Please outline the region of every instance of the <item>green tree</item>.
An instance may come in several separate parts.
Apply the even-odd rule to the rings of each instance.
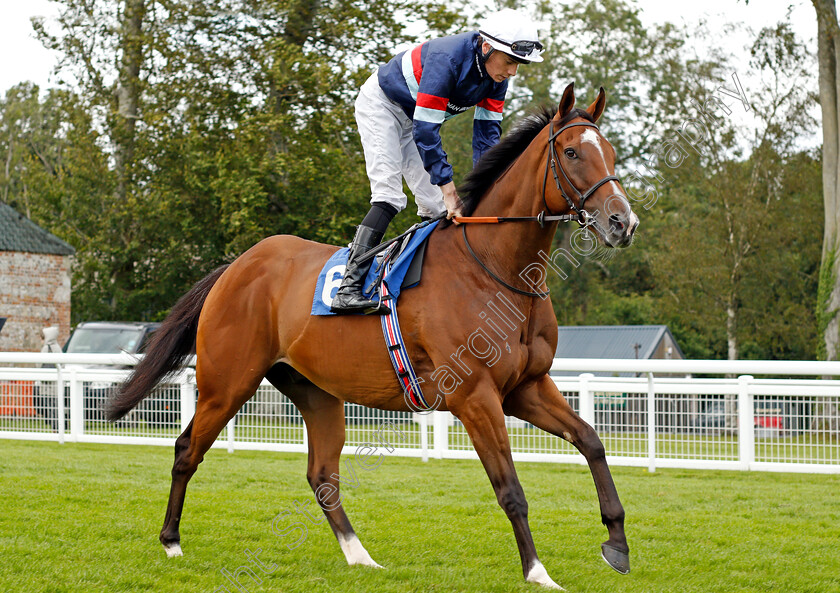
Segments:
[[[61,76],[78,86],[81,106],[99,134],[96,141],[107,167],[95,194],[102,203],[96,221],[79,218],[72,222],[91,236],[85,244],[73,243],[81,250],[74,294],[74,315],[78,318],[159,318],[191,282],[222,261],[229,260],[269,234],[290,233],[327,242],[346,241],[363,210],[369,191],[353,116],[353,98],[375,64],[389,59],[392,45],[408,39],[396,14],[444,19],[446,12],[424,3],[336,0],[173,1],[139,0],[63,0],[55,28],[36,22],[39,39],[62,55]]]
[[[754,255],[745,262],[742,282],[743,294],[739,327],[740,357],[753,359],[802,360],[814,359],[821,340],[814,314],[818,284],[822,233],[821,166],[818,150],[793,153],[782,159],[783,168],[777,181],[778,191],[768,197],[775,202],[773,209],[774,213],[763,232],[757,233],[753,239]]]
[[[819,357],[828,360],[837,360],[840,353],[840,256],[840,76],[838,72],[840,52],[840,27],[837,16],[835,0],[811,0],[816,12],[818,28],[818,59],[819,101],[822,118],[822,187],[824,210],[824,229],[819,286],[816,312],[821,340],[818,352]]]
[[[768,332],[754,332],[759,316],[768,310],[757,306],[756,284],[767,283],[789,253],[783,246],[802,243],[795,221],[812,227],[807,199],[782,181],[794,164],[801,178],[809,168],[800,162],[796,141],[812,124],[807,115],[810,56],[785,24],[756,34],[751,65],[762,84],[750,90],[749,114],[736,102],[742,118],[757,120],[755,134],[744,132],[752,128],[729,117],[718,118],[713,135],[697,144],[703,155],[682,143],[688,152],[674,170],[664,164],[667,140],[679,140],[678,133],[720,86],[733,91],[731,58],[714,48],[699,56],[686,42],[690,32],[668,24],[646,29],[639,24],[637,10],[631,3],[606,2],[572,3],[553,13],[548,62],[521,72],[536,97],[574,79],[581,101],[604,81],[609,102],[601,127],[619,151],[619,170],[635,197],[644,194],[627,173],[640,170],[655,185],[657,200],[639,200],[635,205],[643,223],[633,248],[619,254],[603,251],[569,273],[568,277],[548,276],[560,324],[669,323],[690,356],[738,357],[740,337],[746,338],[748,355],[781,351]],[[782,321],[776,324],[777,331],[790,330],[796,337],[785,351],[800,358],[807,350],[813,322],[798,330]],[[785,294],[807,295],[813,278],[806,272],[787,284]],[[570,229],[561,227],[555,246],[568,248]],[[802,207],[792,217],[778,202],[792,203],[794,195]],[[802,322],[801,310],[795,302],[785,302]],[[699,26],[690,35],[712,37]],[[732,96],[718,93],[732,103]]]
[[[748,312],[762,309],[761,285],[768,285],[787,255],[786,246],[794,243],[802,225],[812,225],[812,211],[804,205],[793,213],[789,207],[793,199],[808,201],[785,183],[787,168],[798,162],[796,139],[813,124],[806,112],[812,97],[803,81],[807,81],[810,56],[785,23],[760,31],[752,48],[752,68],[759,74],[753,78],[760,83],[740,100],[722,103],[703,97],[699,102],[716,107],[707,112],[708,133],[702,144],[697,144],[702,154],[690,154],[683,141],[686,159],[673,169],[663,166],[669,157],[660,150],[659,166],[665,180],[662,219],[656,228],[656,247],[652,253],[656,276],[667,280],[660,309],[678,322],[674,333],[697,331],[698,327],[720,328],[696,343],[703,354],[740,359],[740,340],[745,334],[741,326],[743,317],[752,318],[753,330],[758,318]],[[748,107],[756,120],[755,132],[746,134],[747,126],[736,120],[736,107],[742,119]],[[751,355],[773,348],[757,346],[755,331],[748,333]],[[802,295],[803,278],[788,278],[789,288]]]

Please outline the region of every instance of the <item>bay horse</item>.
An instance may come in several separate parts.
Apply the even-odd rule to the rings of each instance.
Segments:
[[[588,109],[576,108],[573,83],[566,88],[557,111],[545,109],[524,119],[484,156],[460,189],[465,215],[457,226],[443,220],[429,237],[421,284],[400,296],[401,325],[416,372],[428,389],[437,387],[435,408],[449,411],[463,423],[514,532],[526,581],[560,589],[538,559],[527,518],[528,505],[513,464],[504,415],[514,416],[572,443],[588,461],[609,538],[602,545],[602,556],[617,572],[629,572],[629,550],[624,530],[624,513],[598,435],[569,405],[548,374],[559,336],[555,314],[545,291],[526,290],[542,254],[548,254],[560,220],[579,219],[606,247],[627,247],[639,222],[614,172],[615,151],[595,125],[607,104],[603,87]],[[274,236],[260,242],[231,263],[209,274],[179,300],[156,334],[144,357],[108,405],[107,418],[116,421],[147,396],[156,384],[175,373],[195,351],[198,394],[194,418],[176,440],[171,489],[160,539],[169,557],[181,555],[179,528],[187,484],[222,429],[257,389],[264,376],[294,403],[304,419],[308,437],[307,478],[349,563],[378,567],[357,537],[339,500],[339,456],[345,441],[344,401],[386,410],[411,411],[392,368],[377,315],[311,316],[310,309],[319,270],[338,248],[289,236]],[[493,361],[465,345],[484,316],[482,309],[501,294],[508,305],[508,326],[491,328],[504,338],[505,347]],[[447,370],[446,382],[434,373]],[[468,224],[497,220],[505,224]]]

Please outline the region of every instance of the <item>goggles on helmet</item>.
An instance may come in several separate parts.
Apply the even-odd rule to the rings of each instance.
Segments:
[[[543,51],[543,46],[539,41],[521,40],[511,42],[507,42],[492,36],[483,31],[478,31],[481,35],[509,47],[514,54],[524,57],[529,56],[534,50]]]

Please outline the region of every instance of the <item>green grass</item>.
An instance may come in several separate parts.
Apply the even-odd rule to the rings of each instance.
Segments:
[[[294,538],[281,538],[271,531],[271,520],[297,502],[315,502],[304,477],[306,462],[304,455],[212,450],[190,484],[182,526],[184,557],[167,560],[157,539],[169,490],[172,450],[158,447],[43,443],[0,440],[0,592],[212,592],[227,584],[220,570],[234,571],[249,562],[244,551],[261,549],[260,560],[278,567],[258,585],[244,579],[248,592],[532,592],[544,590],[523,581],[512,531],[478,461],[428,461],[385,456],[377,469],[357,472],[358,488],[345,490],[344,505],[365,547],[386,570],[348,567],[327,524],[310,525],[307,541],[292,551],[283,546]],[[516,466],[530,504],[530,521],[539,554],[550,575],[570,592],[709,593],[762,592],[831,593],[840,591],[837,544],[840,540],[840,476],[669,470],[650,474],[639,468],[612,468],[627,514],[632,571],[627,577],[616,574],[598,556],[607,531],[600,525],[595,490],[586,467],[521,463]]]

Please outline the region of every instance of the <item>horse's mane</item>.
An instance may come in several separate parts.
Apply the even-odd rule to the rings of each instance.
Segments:
[[[471,216],[482,198],[503,173],[525,150],[539,133],[545,128],[556,113],[556,108],[542,106],[518,121],[499,143],[483,154],[479,161],[466,177],[463,183],[456,189],[463,204],[462,212],[464,216]],[[577,108],[572,110],[559,124],[561,126],[575,118],[580,117],[590,121],[594,121],[589,113],[582,109]],[[444,219],[440,226],[447,226],[451,222]]]

